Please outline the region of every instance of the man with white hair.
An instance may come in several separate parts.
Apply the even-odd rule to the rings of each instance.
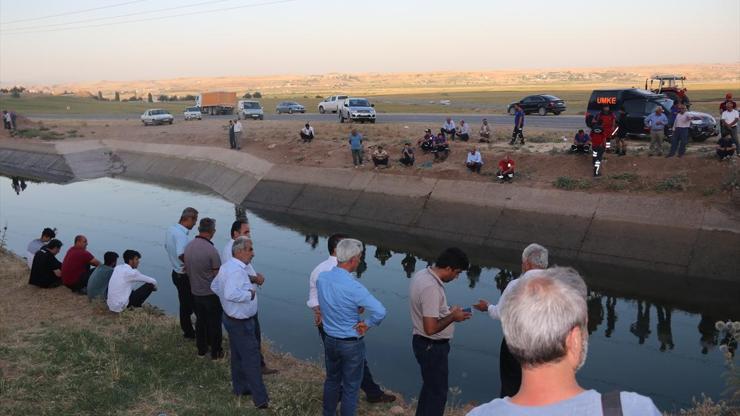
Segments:
[[[251,395],[254,404],[259,410],[268,408],[269,398],[263,380],[260,355],[260,344],[256,334],[257,330],[256,316],[258,311],[257,286],[264,284],[264,277],[258,275],[250,278],[248,266],[255,255],[251,241],[248,237],[238,236],[232,244],[232,257],[219,267],[218,273],[211,283],[210,288],[218,297],[223,310],[222,322],[228,333],[231,353],[230,361],[233,393],[238,396]]]
[[[321,321],[325,333],[324,342],[326,377],[323,393],[323,416],[332,416],[336,414],[337,404],[341,396],[341,405],[340,412],[342,416],[355,415],[365,360],[365,346],[363,338],[370,327],[378,326],[386,316],[386,309],[365,287],[352,277],[351,273],[356,271],[360,264],[364,245],[358,240],[346,238],[341,240],[336,247],[337,266],[318,275],[316,286],[321,315]],[[366,312],[368,316],[363,320],[361,316]]]
[[[588,312],[586,300],[587,288],[583,280],[574,269],[567,268],[553,268],[545,270],[531,270],[520,278],[516,284],[504,293],[499,308],[503,329],[509,348],[521,365],[523,374],[521,387],[518,393],[512,397],[497,399],[473,409],[467,416],[511,415],[585,416],[600,415],[638,415],[657,416],[661,415],[650,398],[629,392],[616,392],[603,395],[594,390],[584,390],[576,379],[576,373],[584,364],[587,356],[588,342],[587,322]]]
[[[505,336],[501,343],[501,347],[499,356],[500,360],[500,374],[501,388],[500,397],[514,396],[519,389],[521,382],[521,369],[518,363],[509,350],[506,341]],[[548,266],[548,252],[546,248],[536,243],[532,243],[523,250],[522,257],[522,274],[534,269],[546,269]],[[498,305],[489,303],[488,301],[482,299],[473,307],[482,312],[487,312],[492,319],[499,320],[500,318]],[[502,297],[518,282],[518,280],[513,280],[506,287],[503,292]]]

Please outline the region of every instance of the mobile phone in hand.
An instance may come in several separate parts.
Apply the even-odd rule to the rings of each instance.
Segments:
[[[472,313],[472,308],[470,307],[466,307],[468,308],[463,308],[462,311],[468,313]]]

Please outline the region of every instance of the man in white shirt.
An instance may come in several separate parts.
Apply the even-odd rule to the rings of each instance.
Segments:
[[[511,353],[507,345],[505,337],[501,341],[500,355],[500,370],[501,392],[500,397],[514,396],[519,389],[521,382],[521,369],[518,363]],[[545,269],[548,267],[548,250],[539,244],[534,243],[527,246],[522,253],[522,275],[530,270]],[[485,300],[481,299],[474,307],[481,312],[488,312],[491,319],[500,320],[499,308],[497,304],[492,304]],[[513,280],[507,285],[502,294],[502,299],[505,294],[517,284],[517,280]]]
[[[235,140],[236,149],[239,150],[241,149],[241,139],[243,127],[239,119],[237,119],[234,124],[234,128]]]
[[[240,237],[250,238],[250,227],[248,222],[239,220],[237,220],[232,223],[231,232],[231,238],[225,245],[221,255],[222,265],[233,258],[233,243]],[[250,278],[253,283],[259,279],[265,280],[261,273],[257,273],[251,263],[246,264],[246,269]],[[261,366],[263,375],[277,374],[278,370],[267,367],[260,347]],[[255,331],[258,342],[261,346],[261,329],[257,314],[254,315],[255,327]]]
[[[264,277],[256,276],[253,283],[248,264],[253,260],[254,252],[251,240],[245,237],[237,237],[234,241],[232,247],[232,258],[220,266],[218,273],[211,283],[211,289],[218,297],[223,309],[222,322],[228,333],[231,353],[230,361],[233,393],[238,396],[251,395],[254,405],[259,409],[265,409],[269,407],[269,397],[262,377],[263,373],[260,369],[260,344],[255,333],[256,329],[255,317],[258,311],[257,285],[264,284]]]
[[[336,267],[338,263],[335,253],[336,248],[340,241],[349,237],[344,234],[334,234],[328,238],[328,245],[329,257],[314,268],[310,275],[309,282],[309,297],[306,305],[314,312],[314,322],[318,329],[319,334],[323,342],[326,335],[323,329],[321,312],[318,298],[318,294],[316,284],[318,277],[321,273],[329,271]],[[365,392],[367,401],[371,403],[394,402],[396,397],[386,393],[374,381],[366,360],[365,359],[361,389]]]
[[[27,247],[27,262],[29,269],[32,267],[34,257],[37,252],[45,245],[51,240],[56,237],[55,229],[48,228],[44,228],[40,238],[32,240]]]
[[[473,173],[480,173],[483,163],[481,154],[476,147],[471,147],[471,148],[467,155],[466,164],[467,168]]]
[[[456,125],[454,121],[449,117],[447,117],[445,122],[442,127],[441,130],[442,133],[448,136],[448,139],[454,140],[456,132]]]
[[[733,101],[726,102],[726,107],[721,116],[721,129],[723,137],[729,135],[737,148],[740,148],[738,145],[738,140],[737,125],[740,118],[740,114],[736,109]]]
[[[157,280],[143,274],[137,269],[140,262],[141,254],[134,250],[126,250],[123,254],[124,264],[118,265],[114,269],[108,285],[108,292],[107,305],[112,312],[120,313],[128,307],[141,307],[152,292],[157,290]],[[137,282],[145,283],[134,291],[132,286]]]
[[[461,120],[456,132],[456,137],[463,141],[468,141],[469,139],[469,135],[470,131],[469,126],[464,120]]]
[[[304,127],[304,128],[301,129],[300,136],[302,139],[304,143],[309,143],[313,140],[314,136],[314,128],[308,123],[306,123]]]
[[[466,416],[546,415],[551,416],[587,416],[605,414],[618,414],[626,416],[661,416],[650,398],[629,392],[608,393],[603,395],[594,390],[586,390],[579,385],[575,374],[585,364],[588,348],[588,328],[587,285],[574,269],[557,267],[544,270],[531,270],[518,279],[517,284],[506,291],[502,297],[499,310],[504,334],[510,349],[522,368],[522,381],[520,389],[514,396],[496,399],[473,409]]]
[[[671,142],[671,147],[669,153],[666,157],[667,158],[673,157],[678,149],[678,157],[682,157],[685,153],[688,142],[689,134],[689,130],[691,126],[691,121],[699,118],[699,117],[687,111],[687,108],[685,104],[678,104],[678,112],[674,118],[673,129],[673,134]]]

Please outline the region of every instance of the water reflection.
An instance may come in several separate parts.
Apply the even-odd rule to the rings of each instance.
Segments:
[[[604,317],[604,311],[602,303],[602,295],[589,289],[589,292],[587,297],[588,317],[588,323],[587,328],[589,335],[596,331],[603,321]]]
[[[605,337],[610,338],[614,331],[617,320],[616,308],[617,301],[616,297],[608,296],[606,301],[607,321],[607,326],[605,330]]]
[[[481,267],[476,265],[470,265],[468,270],[467,273],[467,277],[469,281],[469,288],[473,289],[476,285],[480,278],[482,271]]]
[[[664,307],[656,304],[657,321],[658,319],[657,328],[657,334],[660,344],[660,351],[666,351],[666,349],[673,350],[674,346],[671,325],[671,313],[672,311],[670,307]]]
[[[405,257],[401,261],[402,266],[407,278],[411,278],[414,273],[416,269],[416,257],[409,253],[406,253]]]
[[[377,246],[376,248],[375,255],[374,257],[379,260],[381,266],[385,266],[387,261],[392,257],[392,252],[388,249],[381,246]]]
[[[27,186],[26,180],[25,178],[17,177],[12,177],[11,180],[11,186],[14,191],[16,195],[20,195],[20,193],[26,190]]]
[[[309,235],[305,235],[304,241],[310,246],[311,246],[312,250],[315,250],[318,244],[319,240],[319,236],[316,234],[307,234]]]
[[[644,302],[638,299],[637,304],[637,317],[635,322],[630,325],[630,332],[638,338],[640,345],[644,344],[650,333],[650,308],[651,304],[648,302]]]
[[[498,273],[497,273],[495,277],[496,287],[502,294],[507,286],[514,278],[513,272],[507,269],[500,269]]]

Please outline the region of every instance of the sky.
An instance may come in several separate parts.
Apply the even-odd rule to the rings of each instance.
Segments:
[[[245,76],[289,74],[317,74],[333,72],[391,72],[470,71],[523,68],[624,66],[740,62],[740,0],[676,0],[663,4],[642,0],[601,1],[541,0],[210,0],[0,0],[0,84],[51,83],[104,80],[138,80],[186,77]]]

